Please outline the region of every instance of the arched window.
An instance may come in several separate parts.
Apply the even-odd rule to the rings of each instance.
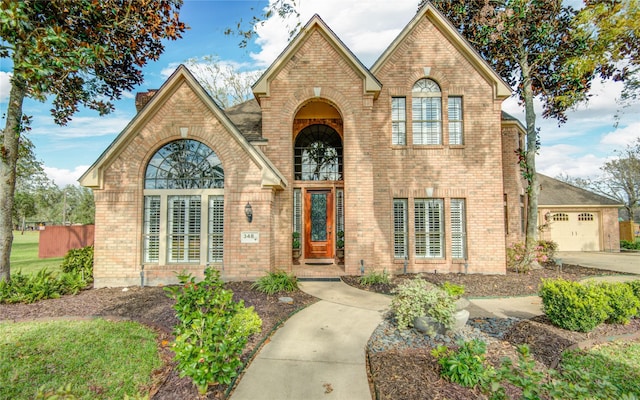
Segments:
[[[219,158],[209,147],[196,140],[178,140],[168,143],[156,152],[147,165],[145,176],[145,189],[199,189],[224,188],[224,173]]]
[[[578,221],[594,221],[594,215],[591,213],[582,213],[578,214]]]
[[[317,124],[306,127],[297,135],[294,146],[294,158],[295,180],[331,180],[335,181],[343,179],[342,172],[342,161],[343,155],[342,140],[340,136],[331,126]]]
[[[414,85],[412,91],[412,123],[413,143],[419,145],[437,145],[442,144],[442,96],[440,87],[436,82],[430,79],[424,78],[417,81]]]
[[[553,213],[552,220],[555,221],[568,221],[569,219],[569,218],[568,214],[564,213],[555,213],[554,215]]]
[[[166,144],[153,155],[146,168],[144,182],[143,243],[143,262],[160,264],[175,263],[193,263],[202,264],[222,262],[223,252],[224,192],[224,173],[220,160],[213,150],[197,140],[180,139]]]

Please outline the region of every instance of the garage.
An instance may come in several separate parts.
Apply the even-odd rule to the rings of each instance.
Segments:
[[[538,173],[538,180],[540,184],[539,204],[538,209],[539,213],[540,239],[551,240],[557,243],[559,251],[619,251],[619,233],[618,210],[622,205],[615,200],[546,176]]]
[[[555,241],[561,251],[598,251],[602,250],[600,234],[599,218],[599,214],[595,212],[561,212],[551,212],[548,223],[551,240]]]

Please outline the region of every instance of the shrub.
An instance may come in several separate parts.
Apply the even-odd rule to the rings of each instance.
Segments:
[[[636,315],[640,306],[640,300],[635,296],[631,286],[623,283],[613,282],[605,282],[598,284],[598,286],[608,298],[609,312],[607,322],[612,323],[620,323],[625,324],[629,323],[631,317]]]
[[[463,285],[459,285],[451,283],[447,281],[445,281],[442,285],[442,289],[448,294],[452,297],[457,299],[463,295],[465,291],[465,289]]]
[[[608,318],[610,312],[609,301],[604,291],[596,285],[586,285],[561,279],[555,280],[544,280],[540,290],[543,306],[543,311],[553,324],[567,330],[583,332],[589,332]]]
[[[636,280],[632,281],[628,281],[624,283],[629,286],[636,297],[640,300],[640,280]]]
[[[246,308],[243,301],[233,302],[233,291],[223,289],[223,284],[217,271],[207,268],[205,272],[205,279],[197,284],[191,275],[177,275],[182,286],[164,288],[176,302],[174,308],[179,321],[174,330],[175,340],[172,346],[180,375],[190,377],[202,395],[206,394],[209,385],[217,383],[229,385],[234,377],[238,374],[237,370],[242,365],[240,357],[250,335],[260,332],[262,321],[252,307]]]
[[[72,249],[67,252],[63,259],[61,266],[62,271],[66,273],[77,273],[89,281],[92,281],[93,273],[94,250],[93,246],[88,246],[78,249]]]
[[[281,292],[292,292],[298,289],[297,280],[295,276],[287,274],[285,271],[280,270],[275,272],[270,272],[265,276],[257,280],[251,287],[266,294],[271,295]]]
[[[382,273],[373,270],[362,276],[359,279],[360,284],[368,286],[375,284],[389,284],[390,282],[389,274],[384,269]]]
[[[511,270],[518,272],[525,272],[529,271],[532,262],[544,263],[552,260],[557,248],[557,243],[550,241],[538,241],[531,254],[527,255],[526,250],[525,243],[519,242],[513,244],[507,248],[507,267]]]
[[[413,322],[416,317],[428,316],[440,323],[447,329],[452,329],[454,322],[454,315],[456,308],[454,299],[443,290],[430,283],[418,278],[419,279],[408,280],[399,285],[394,291],[395,295],[392,300],[391,305],[391,309],[395,314],[398,326],[401,330],[409,327],[413,327]]]
[[[485,365],[486,343],[480,340],[475,339],[470,341],[458,343],[459,347],[457,350],[452,350],[442,345],[433,350],[431,354],[438,359],[438,363],[442,366],[440,374],[452,382],[457,383],[466,387],[474,387],[479,384],[484,384],[488,379],[491,369]]]
[[[620,243],[620,247],[624,249],[633,250],[640,250],[640,240],[633,241],[629,241],[623,240]]]
[[[83,278],[80,274],[72,272],[60,274],[56,274],[44,268],[34,275],[24,275],[19,271],[12,274],[10,281],[0,280],[0,303],[33,303],[41,300],[53,298],[58,298],[63,295],[70,294],[76,294],[80,291],[88,286],[89,282]]]

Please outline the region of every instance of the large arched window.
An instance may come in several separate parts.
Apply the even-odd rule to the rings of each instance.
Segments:
[[[413,143],[417,145],[437,145],[442,144],[442,107],[441,102],[442,98],[440,86],[431,79],[424,78],[417,81],[412,88],[412,125]]]
[[[212,149],[197,140],[182,139],[168,143],[157,151],[150,160],[146,168],[144,183],[143,242],[143,262],[160,264],[175,263],[193,263],[202,264],[222,262],[223,250],[224,173],[220,160]]]
[[[294,148],[294,156],[295,180],[331,180],[335,181],[343,179],[342,168],[342,161],[343,155],[342,140],[339,134],[334,129],[327,125],[318,124],[305,127],[296,137]]]

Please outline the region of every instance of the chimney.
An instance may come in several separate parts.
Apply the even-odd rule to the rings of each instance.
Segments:
[[[146,92],[140,92],[136,94],[135,103],[136,111],[139,113],[144,107],[151,99],[156,93],[159,89],[152,89]]]

